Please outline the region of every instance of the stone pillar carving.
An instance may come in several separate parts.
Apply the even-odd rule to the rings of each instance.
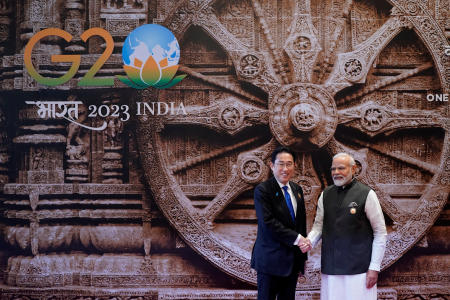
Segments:
[[[23,51],[29,39],[36,33],[45,28],[54,27],[61,28],[60,21],[61,11],[57,10],[61,8],[57,4],[58,0],[26,0],[22,1],[17,1],[19,11],[23,12],[19,17],[20,23],[18,24],[19,28],[20,42],[20,49]],[[39,50],[40,53],[45,53],[60,54],[61,50],[60,47],[55,39],[48,39],[40,42],[38,47],[34,50]]]
[[[52,27],[61,28],[60,23],[60,19],[61,13],[59,4],[57,5],[58,0],[25,0],[21,1],[17,1],[17,10],[22,13],[16,17],[21,21],[18,24],[18,44],[16,45],[17,49],[20,49],[20,53],[23,53],[26,45],[32,36],[43,29]],[[55,54],[61,54],[60,40],[53,38],[43,39],[33,48],[33,64],[35,69],[39,72],[48,68],[48,61],[43,57],[48,55],[48,53]],[[15,89],[22,88],[25,90],[38,90],[39,86],[35,80],[29,75],[24,66],[23,67],[23,84],[15,83],[14,84]]]
[[[39,229],[39,222],[37,208],[39,197],[39,190],[43,185],[50,184],[59,184],[64,182],[63,156],[64,146],[66,139],[63,134],[64,128],[62,124],[63,121],[50,118],[41,118],[37,113],[37,107],[33,105],[27,105],[19,110],[19,114],[18,121],[19,125],[17,134],[13,141],[18,162],[18,166],[17,183],[32,185],[29,189],[29,199],[32,212],[29,217],[30,225],[30,238],[31,248],[33,255],[38,255],[38,240],[37,233]]]
[[[114,184],[123,183],[123,152],[124,148],[123,139],[123,131],[124,123],[117,117],[107,117],[106,121],[107,125],[103,137],[104,152],[102,168],[103,172],[103,183],[110,183]],[[102,104],[108,106],[111,112],[116,105],[120,105],[120,95],[117,93],[112,93],[104,97]]]
[[[121,1],[107,0],[98,0],[100,6],[100,10],[98,18],[100,17],[101,22],[100,26],[106,29],[113,37],[115,44],[115,53],[121,53],[122,49],[122,44],[128,34],[133,30],[141,25],[148,23],[147,21],[148,17],[148,1],[136,0],[125,0]]]
[[[13,0],[4,0],[0,1],[0,54],[3,55],[6,51],[8,48],[7,46],[10,40],[10,35],[12,19],[13,4]]]
[[[9,158],[7,150],[8,143],[7,138],[7,128],[6,117],[3,108],[4,103],[2,98],[0,98],[0,215],[3,216],[5,211],[5,206],[4,208],[3,203],[6,199],[3,189],[5,184],[9,183],[8,172],[8,166]],[[4,221],[0,218],[0,270],[5,270],[7,261],[7,251],[3,248],[4,232],[5,225]],[[0,272],[0,283],[3,282],[3,272]]]
[[[67,135],[65,156],[66,162],[65,178],[67,182],[73,182],[84,183],[88,182],[89,174],[88,168],[90,151],[89,150],[89,135],[83,127],[74,123],[69,123],[67,126]],[[85,105],[81,105],[78,112],[79,116],[76,122],[82,124],[86,122],[87,112]],[[73,95],[69,95],[68,101],[76,101],[77,97]]]
[[[4,184],[5,184],[9,181],[8,176],[8,165],[9,157],[7,149],[8,145],[7,138],[7,126],[5,112],[4,114],[2,104],[2,100],[0,97],[0,187]]]
[[[146,273],[154,273],[156,272],[152,261],[150,253],[152,244],[152,224],[151,226],[152,218],[152,213],[151,209],[150,200],[148,196],[147,198],[147,193],[143,193],[142,206],[143,210],[142,221],[142,231],[144,250],[145,256],[141,268],[142,271]]]
[[[80,36],[84,30],[84,18],[85,6],[83,0],[66,0],[65,9],[65,22],[64,27],[66,31],[70,33],[73,37],[71,44],[65,48],[65,51],[70,52],[78,53],[86,51],[85,43],[81,40]]]
[[[64,120],[59,120],[48,118],[41,118],[37,113],[37,107],[33,105],[27,105],[19,110],[19,123],[17,135],[13,140],[15,146],[18,154],[18,172],[17,183],[37,184],[54,183],[64,183],[63,157],[64,146],[66,143],[66,138],[64,134]]]

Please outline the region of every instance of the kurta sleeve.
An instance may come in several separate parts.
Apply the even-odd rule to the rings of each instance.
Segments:
[[[317,208],[316,215],[312,229],[309,233],[307,237],[311,242],[313,246],[314,247],[315,247],[320,239],[322,234],[323,222],[324,213],[323,208],[323,192],[322,192],[319,198]]]
[[[382,210],[378,199],[374,191],[372,189],[368,195],[366,201],[365,208],[365,212],[373,230],[374,238],[372,246],[372,252],[371,261],[369,266],[369,270],[380,271],[381,265],[382,260],[385,252],[387,231],[386,230],[385,222]]]

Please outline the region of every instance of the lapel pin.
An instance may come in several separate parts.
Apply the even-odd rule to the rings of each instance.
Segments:
[[[350,213],[352,214],[356,214],[356,210],[357,212],[356,208],[358,207],[358,204],[354,202],[352,202],[347,206],[350,207]]]

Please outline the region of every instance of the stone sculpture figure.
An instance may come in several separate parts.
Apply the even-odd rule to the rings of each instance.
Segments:
[[[84,142],[81,137],[82,137],[84,129],[79,125],[71,122],[67,127],[66,152],[66,156],[71,160],[87,160],[86,153],[86,147]],[[85,107],[81,104],[79,112],[79,116],[76,122],[81,124],[86,120],[87,116],[87,112]],[[68,97],[68,101],[75,101],[77,96],[72,95]]]

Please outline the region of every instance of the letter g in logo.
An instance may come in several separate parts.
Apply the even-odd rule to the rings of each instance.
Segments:
[[[72,40],[72,35],[65,31],[57,28],[49,28],[41,31],[34,35],[27,44],[25,48],[24,55],[24,63],[27,70],[31,77],[35,79],[38,83],[49,86],[55,86],[63,84],[69,80],[74,76],[78,69],[80,65],[80,55],[51,55],[51,62],[71,62],[72,64],[68,72],[62,76],[57,78],[50,78],[44,77],[39,74],[34,67],[32,63],[32,56],[31,56],[33,48],[38,41],[47,36],[58,36],[65,39],[68,43]]]

